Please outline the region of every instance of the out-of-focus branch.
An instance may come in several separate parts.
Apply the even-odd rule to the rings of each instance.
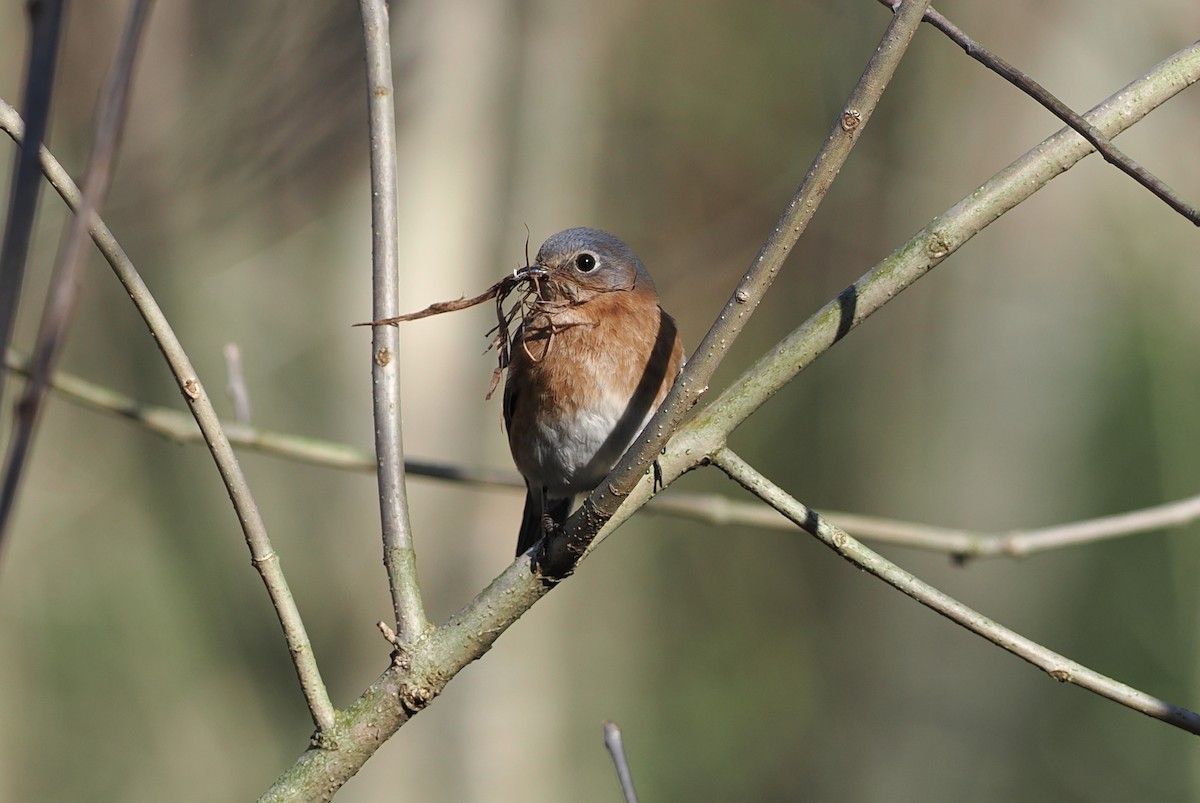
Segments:
[[[562,533],[551,539],[538,561],[538,573],[552,582],[569,574],[651,465],[688,412],[707,389],[712,376],[775,279],[796,242],[806,228],[864,128],[920,24],[929,0],[908,0],[893,17],[880,42],[796,192],[720,314],[691,357],[663,404],[615,468],[564,526]]]
[[[31,147],[17,150],[2,243],[0,247],[0,354],[6,349],[12,337],[41,186],[38,150],[45,138],[54,81],[64,8],[64,0],[47,0],[43,2],[26,2],[26,9],[29,15],[29,39],[25,83],[21,100],[23,110],[28,120],[27,137]],[[0,375],[0,402],[4,397],[5,377]]]
[[[232,501],[255,566],[262,578],[281,624],[306,701],[318,730],[328,730],[334,723],[334,710],[321,676],[301,617],[258,509],[236,457],[207,394],[175,333],[130,259],[101,219],[93,215],[88,225],[92,238],[137,307],[168,364],[200,429]],[[42,168],[49,181],[72,210],[78,210],[79,190],[58,161],[44,147],[41,151]],[[0,99],[0,126],[20,145],[23,127],[19,116],[10,105]]]
[[[49,379],[67,336],[78,292],[78,277],[88,226],[106,198],[127,115],[135,60],[150,8],[150,0],[134,0],[129,11],[114,63],[106,78],[98,103],[91,151],[85,168],[78,212],[68,222],[52,272],[46,302],[33,349],[31,374],[17,406],[12,436],[6,455],[0,487],[0,549],[4,542],[29,454],[33,444]]]
[[[946,527],[838,511],[828,511],[823,516],[856,537],[877,543],[947,554],[960,561],[981,558],[1024,558],[1038,553],[1149,532],[1183,527],[1200,521],[1200,494],[1142,509],[1058,525],[993,533]],[[694,519],[716,525],[737,524],[770,529],[792,529],[792,523],[769,507],[737,501],[719,494],[673,493],[653,498],[646,510]]]
[[[813,510],[801,504],[726,447],[711,455],[712,462],[737,483],[786,516],[798,526],[815,536],[842,557],[943,616],[1041,669],[1058,681],[1071,683],[1132,709],[1194,734],[1200,734],[1200,715],[1114,680],[1051,650],[999,624],[910,574],[867,548]]]
[[[402,643],[413,642],[429,628],[420,594],[405,485],[400,406],[399,327],[376,326],[372,328],[372,366],[377,470],[384,558],[394,610],[397,634]],[[366,50],[372,203],[373,321],[399,315],[397,167],[392,71],[387,0],[360,0]]]
[[[231,342],[225,344],[223,348],[223,355],[225,359],[227,378],[227,389],[234,411],[235,420],[241,424],[249,424],[252,416],[252,409],[249,392],[244,373],[240,349],[236,343]]]
[[[1082,117],[1033,79],[973,40],[934,8],[929,7],[924,14],[924,20],[942,32],[970,56],[1028,95],[1090,142],[1106,161],[1120,169],[1195,225],[1200,226],[1200,210],[1186,202],[1166,184],[1114,146],[1101,130]],[[900,0],[877,0],[894,11]]]

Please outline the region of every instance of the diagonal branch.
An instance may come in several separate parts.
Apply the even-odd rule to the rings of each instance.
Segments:
[[[970,56],[1027,94],[1091,143],[1106,161],[1120,169],[1195,225],[1200,226],[1200,210],[1184,201],[1171,188],[1113,145],[1101,130],[1082,117],[1033,79],[972,39],[934,8],[930,7],[925,11],[925,21],[942,32]],[[877,0],[882,4],[894,10],[900,0]]]
[[[1200,715],[1123,684],[1055,652],[999,624],[915,577],[866,547],[812,509],[801,504],[726,447],[711,455],[712,462],[737,483],[789,518],[795,524],[816,537],[852,564],[869,572],[927,607],[1044,671],[1056,680],[1074,684],[1127,707],[1194,734],[1200,734]]]
[[[872,114],[918,28],[929,0],[908,0],[894,16],[873,55],[797,191],[708,333],[702,340],[661,407],[619,463],[565,526],[562,535],[552,539],[539,562],[538,572],[552,580],[568,575],[650,466],[687,413],[707,389],[712,376],[782,268],[783,263],[806,228]]]
[[[78,289],[78,277],[88,225],[106,197],[128,110],[135,58],[150,8],[150,0],[134,0],[128,15],[115,61],[102,90],[96,117],[92,149],[85,169],[79,211],[69,220],[53,269],[46,302],[33,350],[31,374],[17,407],[13,431],[0,481],[0,549],[4,544],[27,459],[33,444],[49,379],[65,341],[74,310]]]
[[[404,644],[418,639],[428,627],[419,588],[404,477],[404,462],[400,412],[399,327],[373,326],[372,363],[375,434],[384,559],[399,637]],[[399,315],[397,168],[392,72],[386,0],[360,0],[367,64],[372,205],[373,275],[373,321]]]
[[[320,731],[328,730],[334,723],[334,710],[323,682],[301,617],[245,477],[210,400],[178,338],[132,262],[102,220],[92,215],[88,225],[92,238],[126,290],[146,323],[171,370],[205,439],[232,502],[252,557],[252,562],[262,578],[281,624],[303,693],[315,723]],[[52,185],[72,210],[78,210],[79,190],[58,161],[43,147],[41,154],[42,169]],[[24,127],[19,116],[11,106],[0,99],[0,126],[20,145]]]

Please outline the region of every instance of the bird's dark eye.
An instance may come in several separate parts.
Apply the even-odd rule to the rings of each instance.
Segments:
[[[575,264],[578,270],[583,273],[588,273],[595,269],[597,263],[595,256],[590,253],[580,253],[575,260]]]

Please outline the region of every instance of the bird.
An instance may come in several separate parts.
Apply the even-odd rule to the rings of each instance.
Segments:
[[[503,414],[512,457],[528,488],[516,549],[519,557],[566,521],[576,496],[593,490],[604,479],[666,397],[685,361],[676,323],[661,307],[657,291],[646,267],[629,246],[608,231],[579,226],[556,233],[542,244],[534,261],[516,274],[532,283],[538,296],[512,336],[503,396]]]

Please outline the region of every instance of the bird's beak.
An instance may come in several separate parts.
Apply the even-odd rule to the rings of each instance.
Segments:
[[[534,264],[536,265],[528,265],[517,269],[513,275],[516,280],[523,281],[544,278],[549,275],[549,270],[543,266]]]

